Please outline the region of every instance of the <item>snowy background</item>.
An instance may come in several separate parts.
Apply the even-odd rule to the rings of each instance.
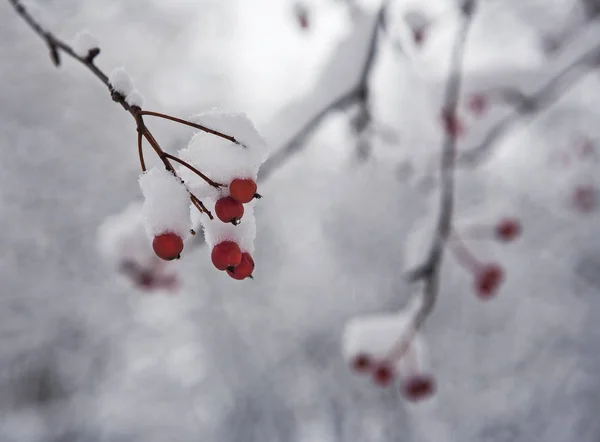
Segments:
[[[554,106],[530,120],[520,120],[495,147],[494,156],[479,167],[462,169],[458,177],[456,225],[494,221],[501,215],[517,216],[523,223],[523,237],[510,246],[482,240],[469,245],[478,256],[502,262],[508,277],[496,299],[484,304],[474,296],[470,276],[450,258],[445,261],[439,303],[424,329],[438,386],[435,398],[416,406],[404,402],[397,388],[382,389],[353,374],[342,357],[340,341],[345,321],[357,316],[400,309],[415,290],[402,279],[406,258],[419,253],[412,234],[435,219],[429,194],[419,182],[442,139],[439,121],[440,92],[446,78],[450,48],[459,23],[455,4],[448,0],[396,0],[390,8],[390,37],[382,37],[369,81],[374,121],[394,134],[393,143],[372,137],[366,160],[352,132],[349,112],[331,112],[297,153],[271,169],[259,188],[255,281],[234,281],[212,268],[206,247],[189,247],[174,268],[182,285],[176,293],[141,292],[124,280],[97,253],[97,231],[104,220],[140,198],[135,124],[87,70],[66,57],[60,70],[52,67],[44,44],[17,16],[7,2],[0,2],[0,149],[0,300],[0,442],[328,441],[593,442],[600,440],[600,326],[600,252],[598,212],[584,213],[574,208],[569,196],[578,185],[599,185],[598,164],[573,153],[582,136],[598,143],[599,77],[593,70]],[[32,13],[59,36],[69,39],[80,29],[89,29],[101,42],[98,64],[107,71],[124,65],[144,95],[148,109],[185,117],[217,106],[247,113],[276,154],[313,114],[353,86],[361,69],[379,1],[310,0],[310,29],[298,27],[293,2],[280,0],[190,0],[133,2],[56,0],[30,3]],[[531,92],[600,39],[600,29],[576,0],[482,0],[467,47],[464,94],[510,84]],[[480,120],[461,107],[467,133],[460,146],[472,146],[511,108],[500,105]],[[192,132],[157,120],[148,123],[167,152],[184,147]],[[405,14],[417,10],[433,24],[423,47],[408,47]],[[552,39],[569,42],[558,55],[543,51]],[[390,39],[405,41],[405,54],[393,49]]]

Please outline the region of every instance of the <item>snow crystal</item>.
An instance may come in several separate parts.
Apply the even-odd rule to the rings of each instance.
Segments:
[[[84,58],[88,56],[89,52],[95,49],[99,48],[99,43],[96,37],[94,36],[86,30],[84,30],[77,33],[74,38],[72,43],[72,47],[74,51],[79,57]]]
[[[401,313],[358,317],[351,320],[346,324],[342,338],[343,346],[342,352],[345,358],[350,359],[360,353],[364,353],[376,358],[385,358],[397,341],[406,334],[409,329],[411,316],[406,314],[403,310]]]
[[[244,204],[244,214],[239,224],[235,226],[230,223],[223,223],[217,219],[211,220],[204,214],[201,214],[195,207],[191,207],[193,222],[200,221],[202,225],[206,242],[211,248],[224,241],[234,241],[239,245],[242,252],[254,253],[254,244],[257,228],[254,213],[255,200],[251,202]],[[210,198],[206,198],[201,201],[214,215],[214,208],[216,201]]]
[[[133,82],[130,76],[127,72],[123,67],[117,67],[110,72],[109,78],[109,82],[113,89],[124,96],[127,96],[135,90]]]
[[[126,97],[126,102],[131,106],[136,106],[142,108],[144,103],[144,98],[142,94],[136,89],[133,89]]]
[[[184,239],[189,232],[190,227],[189,204],[189,195],[183,184],[171,173],[163,169],[153,168],[140,175],[139,184],[145,199],[142,209],[142,215],[148,236],[152,238],[160,233],[173,232]]]
[[[243,146],[218,136],[201,131],[194,135],[187,148],[178,151],[180,158],[194,166],[211,179],[221,184],[229,184],[234,178],[246,178],[257,179],[259,166],[266,160],[268,153],[266,143],[260,136],[248,118],[243,113],[228,113],[220,111],[213,111],[195,116],[189,120],[233,137],[240,142]],[[193,172],[186,168],[180,166],[177,171],[185,182],[199,192],[198,196],[216,198],[222,195]]]

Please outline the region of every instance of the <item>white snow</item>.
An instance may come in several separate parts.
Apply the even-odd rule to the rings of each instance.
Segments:
[[[235,178],[246,178],[257,179],[259,167],[267,159],[268,153],[266,143],[258,133],[249,119],[242,113],[234,113],[216,110],[191,117],[190,121],[233,137],[244,145],[237,144],[219,136],[201,131],[195,134],[187,147],[179,151],[179,157],[193,166],[217,183],[227,185]],[[197,192],[199,197],[209,196],[213,198],[217,198],[225,193],[226,189],[217,190],[192,171],[180,165],[176,171],[187,184]]]
[[[137,89],[133,89],[126,97],[126,102],[131,106],[137,106],[141,108],[143,107],[144,101],[144,97]]]
[[[77,33],[74,38],[72,43],[72,47],[74,51],[79,57],[84,58],[88,56],[89,52],[95,49],[99,48],[99,42],[97,38],[87,30],[82,30]]]
[[[124,261],[128,261],[146,263],[154,261],[156,257],[146,234],[142,216],[142,202],[133,202],[120,212],[107,217],[98,229],[98,240],[97,244],[100,254],[106,261],[115,266]]]
[[[404,312],[401,313],[372,315],[368,316],[359,316],[352,319],[345,326],[342,339],[342,353],[346,359],[350,359],[358,354],[363,353],[368,355],[377,359],[385,358],[395,343],[409,331],[411,317]]]
[[[109,82],[115,91],[121,94],[126,97],[135,90],[135,86],[131,77],[123,67],[117,67],[110,72],[109,77]]]
[[[232,223],[224,223],[217,219],[211,220],[205,215],[200,213],[194,206],[190,206],[192,220],[195,225],[199,221],[202,225],[205,239],[210,248],[224,241],[235,241],[243,252],[254,253],[254,243],[256,236],[256,221],[254,213],[255,200],[244,204],[244,214],[239,224],[234,226]],[[201,199],[205,206],[214,214],[215,200],[209,197]]]
[[[185,187],[178,178],[166,170],[155,167],[141,174],[139,180],[140,187],[145,199],[142,209],[142,215],[148,236],[152,238],[157,235],[167,232],[172,232],[184,238],[188,235],[190,227],[189,204],[189,195]]]

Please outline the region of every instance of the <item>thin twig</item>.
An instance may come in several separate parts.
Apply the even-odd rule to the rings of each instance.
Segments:
[[[576,85],[589,74],[591,70],[596,68],[600,54],[600,45],[596,45],[575,61],[564,68],[533,94],[527,95],[515,90],[510,93],[511,98],[518,99],[513,112],[497,123],[488,133],[484,140],[475,147],[462,152],[458,157],[457,164],[462,167],[478,165],[490,157],[498,140],[505,135],[517,122],[521,121],[522,115],[534,116],[551,106],[567,91]],[[505,95],[508,90],[504,90]]]
[[[232,136],[231,136],[209,128],[202,125],[185,120],[172,116],[152,111],[142,110],[139,115],[145,115],[152,116],[176,122],[180,124],[189,126],[210,134],[214,135],[227,140],[233,143],[246,147]]]
[[[422,303],[413,320],[411,328],[415,334],[421,327],[433,309],[439,292],[439,282],[445,244],[450,234],[454,209],[454,181],[456,146],[456,135],[447,131],[440,162],[440,168],[442,187],[439,204],[440,208],[436,231],[427,260],[416,270],[411,275],[413,279],[423,281]],[[473,19],[476,0],[465,0],[463,4],[464,23],[455,41],[451,65],[451,71],[446,86],[443,110],[451,115],[455,115],[462,84],[462,69],[465,47]],[[403,354],[406,350],[405,337],[402,337],[393,347],[391,351],[392,355]]]
[[[187,168],[199,176],[211,186],[218,189],[225,186],[222,184],[216,183],[201,172],[199,170],[188,163],[175,156],[165,152],[162,152],[164,156],[178,163]]]
[[[138,130],[137,135],[138,152],[140,164],[143,173],[147,170],[146,169],[143,153],[143,135],[142,131]]]

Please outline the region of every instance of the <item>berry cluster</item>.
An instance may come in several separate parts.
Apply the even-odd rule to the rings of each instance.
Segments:
[[[474,275],[473,287],[475,292],[480,299],[486,300],[491,298],[495,295],[505,278],[505,272],[501,265],[494,262],[482,263],[471,253],[455,230],[450,239],[449,244],[450,249],[460,264]],[[480,239],[488,237],[493,237],[498,241],[507,243],[515,240],[522,234],[522,226],[518,219],[509,217],[505,217],[492,226],[473,225],[467,228],[464,236],[471,238],[476,238]]]
[[[177,169],[169,170],[155,168],[145,171],[140,177],[140,186],[145,199],[142,211],[146,230],[152,241],[152,246],[156,256],[166,261],[179,259],[183,251],[185,239],[189,234],[196,235],[195,230],[190,227],[201,223],[206,241],[211,247],[211,259],[214,266],[236,280],[251,279],[255,264],[252,255],[256,228],[253,210],[255,199],[262,198],[257,192],[256,177],[260,166],[266,159],[266,146],[248,119],[242,114],[232,114],[214,111],[194,117],[196,122],[233,134],[238,141],[234,142],[226,137],[215,137],[212,133],[204,131],[195,134],[187,147],[179,151],[179,156],[168,156],[181,165]],[[199,171],[200,164],[210,174],[211,179]],[[217,219],[213,219],[213,212]]]
[[[364,352],[355,356],[351,361],[351,367],[354,372],[361,374],[371,374],[374,383],[379,386],[386,387],[392,384],[397,375],[394,365],[388,361],[375,361]],[[401,382],[401,392],[406,399],[415,402],[425,399],[431,396],[435,393],[436,385],[433,376],[423,373],[415,373],[404,377]]]
[[[343,350],[351,370],[360,375],[369,375],[374,384],[381,387],[388,387],[393,385],[397,379],[400,384],[400,391],[407,400],[414,402],[420,401],[432,396],[435,392],[436,386],[435,379],[428,373],[423,339],[414,330],[415,310],[412,306],[398,313],[353,318],[345,327],[343,339]]]

